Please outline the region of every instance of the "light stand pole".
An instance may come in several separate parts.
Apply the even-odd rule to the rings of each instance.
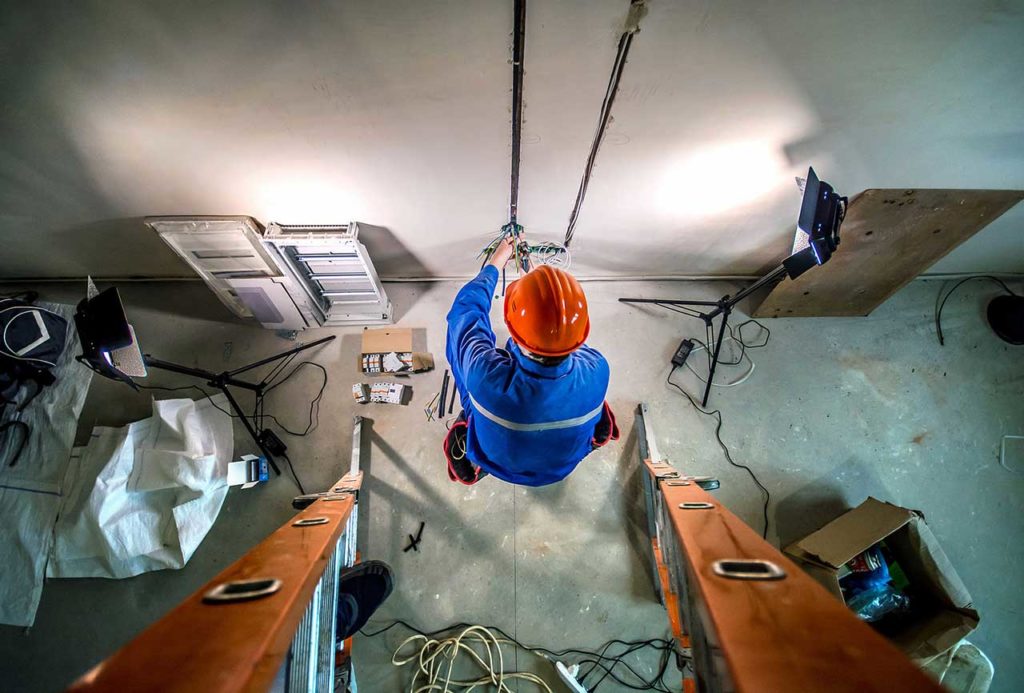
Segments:
[[[709,372],[701,403],[703,408],[707,406],[715,372],[719,361],[720,352],[729,317],[734,307],[741,301],[758,290],[781,280],[791,272],[784,262],[766,275],[740,291],[734,296],[726,295],[717,301],[693,301],[668,299],[619,298],[619,302],[637,304],[654,304],[688,316],[701,319],[705,324],[709,365]],[[722,317],[716,338],[714,334],[714,318]],[[699,310],[693,307],[711,308],[711,310]]]
[[[257,383],[239,379],[235,376],[261,366],[276,362],[312,348],[334,340],[336,336],[332,335],[232,370],[216,373],[202,369],[185,366],[157,359],[147,354],[143,358],[145,366],[206,380],[208,386],[216,388],[221,391],[259,449],[277,475],[282,474],[272,454],[261,439],[259,434],[229,389],[230,386],[254,392],[258,401],[264,394],[268,382],[266,378]]]

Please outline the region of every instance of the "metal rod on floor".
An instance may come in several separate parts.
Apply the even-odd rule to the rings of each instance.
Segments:
[[[449,379],[449,372],[447,368],[444,373],[441,386],[439,403],[438,408],[438,412],[439,418],[443,417],[447,400],[446,401]]]

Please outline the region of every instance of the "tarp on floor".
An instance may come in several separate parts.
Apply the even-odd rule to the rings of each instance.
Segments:
[[[61,501],[62,483],[74,441],[78,422],[93,373],[73,359],[82,350],[73,323],[73,306],[42,303],[36,304],[64,317],[68,323],[64,350],[53,372],[56,382],[42,391],[17,415],[10,406],[3,420],[8,422],[13,416],[29,425],[32,432],[14,466],[10,466],[18,440],[17,436],[9,435],[0,440],[0,565],[0,623],[21,626],[32,626],[42,591],[46,559],[52,546],[54,525]]]
[[[181,568],[186,564],[215,521],[227,494],[227,467],[233,455],[233,431],[225,396],[202,400],[179,399],[154,402],[152,417],[120,428],[94,427],[87,447],[75,449],[68,472],[66,491],[55,532],[55,542],[46,575],[59,578],[80,577],[124,578],[155,570]]]

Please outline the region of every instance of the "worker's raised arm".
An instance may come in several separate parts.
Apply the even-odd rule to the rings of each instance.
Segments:
[[[489,262],[472,281],[468,283],[459,291],[447,316],[447,333],[446,356],[457,382],[463,383],[467,366],[475,357],[486,358],[495,348],[496,338],[491,327],[489,314],[499,275],[499,268]]]

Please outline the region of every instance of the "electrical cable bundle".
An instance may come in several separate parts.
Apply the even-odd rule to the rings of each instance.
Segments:
[[[526,248],[534,265],[547,265],[560,268],[567,271],[571,265],[571,254],[564,244],[552,241],[544,241],[536,244],[528,244]]]
[[[553,241],[544,241],[532,244],[522,238],[523,226],[507,224],[500,231],[480,252],[477,257],[482,259],[481,267],[485,266],[501,243],[510,237],[516,239],[514,263],[519,273],[527,273],[532,265],[548,265],[567,269],[571,264],[571,255],[569,251],[563,244]]]
[[[412,693],[424,693],[428,691],[471,691],[479,687],[496,687],[498,691],[510,691],[508,681],[527,681],[542,691],[551,692],[552,688],[538,675],[531,672],[503,672],[504,656],[501,649],[503,643],[553,663],[567,656],[578,656],[576,663],[582,668],[575,679],[591,693],[607,680],[629,690],[671,693],[679,688],[665,681],[669,673],[669,663],[685,659],[672,640],[664,638],[632,641],[613,639],[595,650],[572,648],[557,651],[525,645],[496,627],[459,623],[431,632],[424,632],[402,620],[395,620],[375,631],[361,631],[366,637],[376,637],[400,625],[415,634],[403,641],[394,652],[392,662],[397,666],[415,665],[414,677],[408,689]],[[626,658],[651,648],[660,653],[658,669],[654,674],[645,676]],[[452,676],[459,656],[483,670],[483,675],[472,680],[453,680]],[[614,648],[622,652],[612,653]]]
[[[611,120],[611,113],[634,36],[640,29],[640,22],[647,12],[646,0],[630,0],[629,9],[599,113],[598,123],[569,220],[563,243],[545,242],[534,245],[521,244],[522,226],[518,224],[518,210],[523,108],[526,18],[526,0],[513,0],[513,13],[514,19],[511,63],[512,69],[511,146],[509,208],[509,221],[479,255],[483,260],[481,267],[485,265],[502,242],[511,236],[515,239],[517,272],[528,273],[531,267],[530,257],[536,265],[544,264],[565,269],[570,266],[571,260],[568,249],[572,241],[576,224],[585,198],[598,153]],[[502,276],[504,294],[505,276],[503,269]]]
[[[510,223],[501,227],[499,232],[479,253],[478,258],[482,258],[481,268],[487,264],[500,245],[508,239],[512,239],[514,244],[514,255],[515,265],[518,271],[525,273],[529,271],[528,247],[521,237],[524,228],[520,224]]]
[[[528,681],[547,693],[553,693],[552,689],[541,677],[529,672],[505,672],[504,667],[504,655],[500,645],[503,641],[486,628],[479,626],[471,626],[454,636],[437,640],[421,634],[414,634],[402,642],[393,654],[392,663],[400,667],[416,661],[416,669],[408,690],[418,692],[422,691],[464,689],[469,692],[480,686],[493,686],[501,693],[512,693],[507,683],[515,680]],[[475,679],[463,680],[453,678],[456,663],[461,655],[468,658],[484,671],[484,675]],[[411,644],[414,648],[411,655],[403,656],[402,652]]]
[[[615,58],[606,91],[600,108],[597,128],[591,146],[565,233],[564,245],[567,249],[572,242],[576,225],[588,188],[595,164],[597,155],[611,120],[611,113],[634,36],[640,29],[639,24],[647,11],[646,0],[631,0],[629,11],[624,30],[620,37]]]
[[[571,260],[566,244],[549,241],[531,245],[521,239],[523,228],[518,222],[518,208],[523,110],[526,16],[526,0],[513,0],[513,11],[514,19],[511,63],[512,68],[511,151],[510,172],[509,221],[481,251],[478,257],[482,259],[481,268],[487,264],[501,243],[510,238],[514,240],[515,254],[515,267],[520,274],[528,273],[533,265],[545,264],[565,269],[569,267]],[[634,12],[633,6],[641,6],[647,0],[633,0],[627,25],[638,22],[641,15]],[[502,294],[506,283],[504,268],[502,269]]]
[[[730,336],[722,342],[740,344],[740,354],[733,360],[718,360],[718,366],[731,366],[740,365],[745,359],[749,364],[749,368],[735,380],[726,383],[716,382],[711,383],[716,387],[735,387],[745,382],[753,374],[756,365],[747,353],[748,350],[766,347],[772,333],[765,325],[753,319],[749,319],[735,327],[728,325]],[[743,336],[743,328],[750,324],[757,326],[765,335],[763,341],[759,343],[748,343]],[[707,383],[707,379],[694,369],[688,359],[684,365],[699,380],[703,383]],[[699,339],[693,337],[693,341],[700,345],[691,351],[691,357],[694,352],[708,350],[708,345]]]

